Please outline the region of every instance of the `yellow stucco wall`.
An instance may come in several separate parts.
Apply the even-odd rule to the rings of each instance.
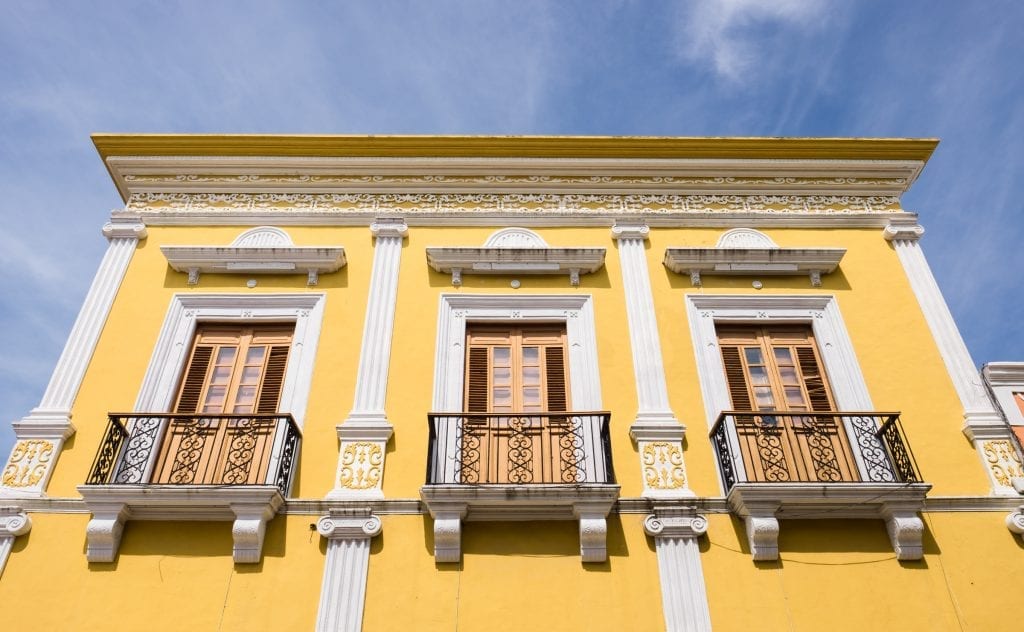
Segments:
[[[864,629],[953,630],[961,623],[994,628],[1002,619],[989,604],[1014,609],[1007,587],[1024,583],[1024,547],[1002,526],[1002,513],[928,514],[925,561],[901,564],[895,561],[882,522],[783,522],[779,564],[753,564],[739,521],[715,514],[700,549],[715,629]],[[312,629],[324,563],[324,542],[308,529],[315,516],[281,516],[270,523],[262,565],[232,565],[230,524],[129,523],[116,564],[87,564],[84,554],[86,514],[60,515],[33,514],[34,530],[18,540],[0,586],[0,604],[32,603],[32,608],[4,608],[28,629],[138,629],[141,620],[153,629]],[[713,245],[723,229],[653,229],[646,250],[672,410],[689,427],[685,455],[690,486],[700,496],[720,495],[685,308],[685,296],[692,293],[835,295],[876,409],[902,411],[905,431],[933,495],[986,495],[989,484],[975,452],[960,433],[960,404],[897,257],[878,229],[765,229],[780,246],[847,247],[841,268],[813,289],[806,277],[763,277],[764,289],[753,290],[749,279],[705,276],[702,289],[661,266],[665,247]],[[462,565],[434,565],[431,519],[423,516],[384,516],[383,535],[374,540],[367,588],[366,629],[467,630],[658,630],[663,626],[656,554],[641,528],[642,514],[610,517],[608,564],[580,565],[576,523],[465,523]],[[642,488],[637,453],[627,434],[637,403],[618,252],[607,227],[536,229],[552,246],[600,246],[608,249],[605,267],[572,289],[566,277],[518,277],[523,287],[510,289],[511,276],[464,276],[461,289],[426,265],[426,246],[480,246],[494,228],[413,227],[403,247],[386,411],[396,431],[388,449],[384,491],[388,498],[416,498],[424,477],[440,293],[584,294],[593,296],[603,405],[612,412],[612,450],[623,497],[639,496]],[[88,472],[110,411],[131,411],[173,293],[307,291],[304,276],[259,276],[256,289],[245,288],[246,275],[203,275],[197,288],[167,267],[160,244],[229,244],[245,227],[151,227],[124,280],[73,409],[77,434],[67,443],[47,492],[52,497],[75,497]],[[344,245],[349,263],[340,273],[323,275],[314,291],[326,294],[324,318],[306,415],[301,456],[293,496],[321,499],[333,486],[338,450],[335,428],[352,407],[373,254],[372,237],[365,226],[348,227],[286,227],[297,245]]]

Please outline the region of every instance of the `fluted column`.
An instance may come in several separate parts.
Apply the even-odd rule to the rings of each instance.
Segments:
[[[341,444],[334,489],[328,494],[328,498],[384,498],[381,489],[384,466],[386,444],[392,433],[392,426],[386,418],[384,409],[385,405],[402,245],[408,228],[403,219],[377,219],[369,228],[376,239],[355,395],[353,407],[348,418],[336,428]]]
[[[16,537],[28,533],[32,526],[31,520],[24,511],[17,507],[10,506],[4,507],[0,505],[0,577],[1,579]]]
[[[367,510],[332,510],[330,514],[321,518],[316,525],[320,535],[328,539],[327,554],[320,598],[316,630],[320,632],[358,632],[362,627],[362,623],[371,539],[382,531],[382,521]]]
[[[903,267],[942,357],[963,408],[963,432],[972,441],[988,473],[995,494],[1016,495],[1008,479],[1000,474],[1004,465],[998,458],[1001,446],[1010,439],[1009,430],[988,396],[981,377],[943,297],[919,243],[924,230],[917,222],[917,215],[910,214],[906,217],[893,218],[884,230],[885,239],[890,241]]]
[[[118,211],[102,229],[109,244],[40,403],[27,417],[12,424],[17,438],[0,480],[0,497],[39,497],[43,495],[64,441],[76,431],[70,417],[72,407],[111,307],[138,242],[146,237],[146,228],[138,215]]]
[[[648,516],[643,523],[645,532],[654,538],[658,560],[664,616],[667,632],[705,632],[711,630],[709,609],[699,550],[698,537],[707,531],[707,520],[690,509],[655,506],[655,513]]]
[[[638,400],[638,413],[630,429],[631,436],[638,443],[645,496],[692,496],[688,487],[683,460],[682,441],[686,428],[678,421],[670,408],[653,297],[650,282],[645,247],[650,229],[644,224],[616,223],[612,230],[613,237],[618,243]]]

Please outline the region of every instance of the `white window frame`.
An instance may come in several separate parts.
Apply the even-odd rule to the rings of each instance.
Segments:
[[[686,296],[686,308],[697,362],[700,386],[709,428],[715,423],[720,412],[731,408],[731,400],[718,342],[716,324],[810,324],[831,386],[838,411],[870,411],[874,408],[855,353],[835,297],[831,295],[750,296],[690,294]],[[867,471],[856,442],[854,428],[845,423],[859,471],[863,477]],[[738,438],[729,435],[733,454],[739,454]],[[741,478],[745,479],[745,471],[741,460],[733,464]]]
[[[466,351],[465,346],[467,322],[513,324],[552,323],[565,324],[566,330],[572,408],[581,411],[600,411],[602,406],[593,303],[592,295],[481,295],[459,294],[441,294],[439,303],[438,330],[435,354],[434,389],[432,411],[463,413]],[[443,481],[456,483],[455,464],[446,465]],[[589,455],[597,453],[589,438],[592,433],[585,433],[587,437],[584,448]],[[457,453],[455,433],[445,433],[454,444],[448,446],[449,454]]]
[[[291,414],[299,429],[303,429],[318,342],[322,326],[325,298],[324,293],[262,294],[195,294],[175,294],[172,298],[137,399],[134,410],[138,412],[169,412],[176,396],[197,326],[208,323],[250,324],[275,323],[293,323],[294,330],[285,377],[279,402],[279,412]],[[159,447],[155,445],[141,480],[149,480],[159,452]],[[275,471],[284,435],[276,439],[270,470]],[[156,436],[163,437],[162,427]]]

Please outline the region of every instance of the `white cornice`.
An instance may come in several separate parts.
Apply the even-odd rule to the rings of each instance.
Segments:
[[[983,366],[982,371],[985,378],[992,386],[1024,386],[1024,362],[993,362]]]
[[[902,195],[918,176],[925,162],[917,160],[745,159],[546,158],[429,158],[202,156],[127,156],[110,156],[105,161],[124,200],[134,193],[224,191],[268,192],[272,191],[346,193],[369,192],[572,192],[576,193],[613,192],[647,193],[688,191],[705,193],[758,192],[851,195]]]
[[[663,264],[673,272],[680,274],[690,274],[694,285],[700,286],[700,274],[742,276],[761,275],[811,275],[812,285],[820,286],[820,275],[834,272],[847,250],[832,248],[768,248],[748,249],[726,248],[668,248],[665,253]]]

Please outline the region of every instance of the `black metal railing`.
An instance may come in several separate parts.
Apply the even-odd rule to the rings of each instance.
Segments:
[[[290,414],[247,414],[185,415],[169,413],[110,413],[107,429],[87,480],[89,485],[118,484],[228,485],[266,484],[269,479],[286,495],[289,488],[301,437],[298,427]]]
[[[725,411],[720,414],[709,434],[715,449],[724,486],[727,492],[736,482],[812,482],[835,483],[859,482],[914,483],[923,481],[899,421],[899,413],[879,412],[773,412]],[[737,462],[743,465],[742,477]]]
[[[544,484],[614,483],[609,432],[610,412],[531,412],[524,413],[428,413],[429,440],[426,484]]]

